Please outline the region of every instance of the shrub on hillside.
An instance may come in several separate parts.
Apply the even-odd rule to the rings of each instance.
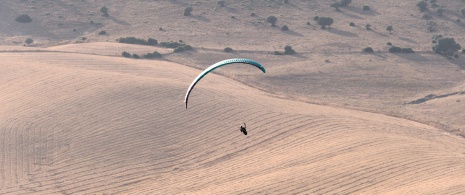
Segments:
[[[32,18],[28,15],[24,14],[20,15],[14,20],[21,23],[28,23],[32,22]]]
[[[459,51],[461,48],[460,44],[456,43],[454,38],[449,38],[443,37],[440,35],[436,35],[438,36],[433,37],[433,40],[436,40],[436,43],[433,43],[433,45],[432,50],[440,54],[445,54],[451,51],[452,53],[455,52]]]
[[[33,39],[31,38],[27,38],[25,41],[26,44],[29,45],[33,43]]]
[[[362,51],[366,53],[373,53],[374,52],[373,48],[369,47],[367,47],[362,50]]]
[[[274,16],[269,16],[266,21],[269,23],[271,23],[272,26],[276,26],[275,25],[277,21],[277,18]]]
[[[371,30],[371,25],[370,24],[366,24],[366,26],[365,24],[366,30]]]
[[[100,8],[100,12],[104,15],[102,16],[108,17],[109,16],[108,12],[108,8],[106,6],[102,6],[104,7]]]
[[[103,30],[99,32],[98,35],[107,35],[106,31],[104,30]]]
[[[191,7],[186,7],[184,11],[184,16],[190,16],[193,10],[193,8]]]
[[[329,28],[334,21],[332,18],[328,17],[319,17],[318,22],[317,21],[318,25],[320,25],[322,29],[325,29],[327,25]]]
[[[436,12],[438,15],[439,16],[443,16],[443,14],[445,10],[442,8],[438,8],[436,11]]]
[[[402,48],[401,51],[401,53],[414,53],[413,49],[411,48]]]
[[[392,43],[391,42],[387,42],[388,47],[389,46],[392,46]]]
[[[122,56],[123,56],[127,58],[131,58],[132,55],[129,53],[125,51],[122,52]]]
[[[138,54],[132,54],[132,57],[136,59],[139,59],[140,58]]]
[[[341,7],[341,3],[339,2],[335,2],[331,4],[330,7],[334,7],[336,11],[340,11],[339,7]]]
[[[349,5],[352,1],[353,0],[340,0],[340,3],[341,7],[345,7]]]
[[[371,10],[370,6],[368,5],[364,5],[362,9],[365,11],[367,11]]]
[[[185,51],[184,47],[180,46],[178,47],[173,50],[175,53],[179,53]]]
[[[171,41],[169,42],[161,42],[160,45],[161,45],[168,48],[173,48],[182,47],[186,45],[185,43],[179,42],[175,42]]]
[[[233,49],[229,47],[226,47],[226,49],[225,47],[223,51],[225,52],[229,52],[227,53],[232,52],[233,52]]]
[[[351,27],[355,26],[355,23],[354,22],[350,22],[349,26],[353,26]]]
[[[418,8],[419,8],[421,12],[423,12],[427,10],[427,6],[428,6],[427,2],[426,2],[422,0],[421,0],[416,4]]]
[[[465,16],[465,8],[464,8],[460,10],[462,15]]]
[[[221,0],[216,3],[219,5],[221,6],[219,7],[224,7],[225,5],[225,1],[223,0]]]
[[[386,30],[390,32],[388,33],[392,33],[393,28],[392,25],[390,25],[386,27]]]
[[[402,52],[402,48],[395,46],[390,47],[388,50],[390,53],[401,53]]]
[[[290,30],[289,29],[287,25],[284,25],[281,29],[281,30],[286,31]]]
[[[313,19],[314,21],[318,21],[319,20],[319,16],[314,16]]]
[[[148,45],[157,45],[158,43],[158,41],[157,40],[152,38],[148,38],[147,41]]]
[[[184,45],[183,47],[185,51],[192,50],[193,50],[193,47],[190,45]]]
[[[284,49],[284,51],[285,49],[284,54],[289,55],[295,54],[296,53],[294,49],[290,46],[288,45],[289,46],[285,46]]]
[[[145,58],[149,59],[156,58],[161,58],[162,56],[159,52],[155,51],[155,52],[145,54],[144,57]]]

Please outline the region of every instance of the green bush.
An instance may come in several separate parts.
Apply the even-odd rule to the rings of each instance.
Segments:
[[[462,53],[465,53],[465,49],[462,49]]]
[[[193,10],[193,8],[191,7],[186,7],[184,11],[184,16],[190,16]]]
[[[401,51],[401,53],[414,53],[413,49],[409,48],[402,48]]]
[[[371,10],[370,6],[368,5],[364,5],[362,9],[365,11],[367,11]]]
[[[129,53],[125,51],[124,52],[123,50],[122,55],[127,58],[131,58],[132,55]]]
[[[392,25],[388,25],[390,26],[387,26],[386,30],[390,32],[388,33],[391,33],[393,29]]]
[[[159,52],[155,51],[155,52],[145,54],[144,57],[145,58],[149,59],[156,58],[161,58],[162,56]]]
[[[320,25],[322,29],[325,29],[327,25],[328,26],[330,27],[330,25],[335,21],[332,18],[328,17],[319,17],[318,22],[317,21],[318,25]]]
[[[281,29],[281,30],[286,31],[290,30],[289,29],[287,25],[284,25]]]
[[[314,16],[313,19],[314,21],[318,21],[319,20],[319,16]]]
[[[355,23],[354,22],[350,22],[350,24],[349,25],[353,27],[354,25],[355,27]]]
[[[278,19],[274,16],[269,16],[266,21],[269,23],[271,23],[272,26],[276,26],[275,25]]]
[[[369,47],[367,47],[363,49],[363,52],[368,53],[373,53],[374,52],[373,48]]]
[[[221,6],[219,7],[224,7],[225,5],[225,1],[223,0],[221,0],[216,3],[219,5]]]
[[[392,46],[392,43],[391,42],[387,42],[388,47],[389,46]]]
[[[104,15],[102,16],[108,17],[109,16],[108,12],[108,8],[106,6],[102,6],[104,7],[100,8],[100,12]]]
[[[136,59],[139,59],[140,58],[138,54],[132,54],[132,57]]]
[[[178,47],[173,50],[175,53],[179,53],[185,51],[184,47],[180,46]]]
[[[225,47],[223,51],[225,52],[229,52],[227,53],[232,52],[233,52],[233,49],[229,47],[226,47],[226,49]]]
[[[148,38],[147,42],[149,46],[150,45],[157,45],[158,43],[158,41],[157,40],[152,38]]]
[[[461,48],[460,44],[456,43],[454,38],[447,38],[443,37],[440,35],[433,37],[433,40],[436,40],[436,43],[433,43],[433,45],[432,50],[440,54],[445,54],[449,51],[456,52],[460,50]]]
[[[459,55],[457,54],[454,55],[455,58],[459,58]]]
[[[26,44],[29,45],[33,43],[33,39],[31,38],[27,38],[25,41]]]
[[[352,1],[350,0],[340,0],[341,7],[345,7],[349,5]]]
[[[193,50],[193,47],[190,45],[184,45],[183,47],[185,51],[192,50]]]
[[[285,46],[284,49],[284,51],[285,49],[284,54],[289,55],[295,54],[296,53],[295,50],[294,51],[292,47],[288,45],[289,46]]]
[[[182,47],[186,45],[185,43],[179,42],[175,42],[171,41],[169,42],[161,42],[160,45],[161,45],[168,48],[173,48]]]
[[[436,11],[439,16],[443,16],[443,13],[446,11],[442,8],[438,8]]]
[[[334,7],[336,11],[340,11],[339,7],[341,7],[341,3],[339,2],[335,2],[331,4],[330,7]]]
[[[32,22],[32,18],[28,15],[24,14],[20,15],[14,20],[21,23],[28,23]]]
[[[366,24],[366,26],[365,24],[366,30],[371,30],[371,25],[370,24]]]
[[[391,53],[401,53],[402,52],[402,48],[395,46],[391,46],[393,47],[390,47],[388,51]]]
[[[460,10],[462,15],[464,15],[465,17],[465,8],[464,8]]]
[[[99,32],[98,35],[107,35],[106,31],[104,30],[103,30]]]
[[[423,12],[427,10],[427,6],[428,6],[427,2],[426,2],[422,0],[421,0],[416,4],[418,8],[419,8],[421,12]]]

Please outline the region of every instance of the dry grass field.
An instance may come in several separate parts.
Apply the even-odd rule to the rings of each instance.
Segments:
[[[457,19],[465,20],[460,11],[465,5],[462,1],[441,0],[437,3],[446,11],[439,17],[432,6],[426,12],[434,18],[426,21],[416,5],[417,1],[356,1],[336,12],[327,1],[311,0],[290,0],[288,4],[275,0],[248,0],[226,1],[225,8],[210,0],[79,1],[57,0],[46,1],[28,0],[7,0],[0,8],[0,194],[461,194],[465,193],[465,113],[465,62],[459,50],[458,58],[447,58],[431,51],[431,37],[436,34],[452,37],[459,43],[465,44],[464,27]],[[201,70],[218,61],[235,57],[255,59],[267,68],[265,75],[255,68],[239,64],[223,67],[205,77],[192,92],[187,111],[183,101],[185,90]],[[145,38],[153,37],[160,41],[181,40],[193,46],[195,50],[177,53],[168,48],[117,43],[115,39],[130,36]],[[157,51],[164,56],[157,60],[125,58],[120,55],[124,51],[140,54]],[[315,15],[333,17],[335,22],[330,29],[320,29],[313,19]],[[393,54],[388,52],[387,42],[415,49],[414,54]],[[298,52],[294,55],[273,55],[273,51],[281,51],[289,44]],[[14,22],[15,17],[26,12],[34,19],[31,23]],[[265,21],[270,14],[278,17],[275,28]],[[248,136],[242,135],[238,128],[243,122],[247,122]],[[100,16],[99,9],[103,6],[109,7],[109,17]],[[183,16],[183,9],[193,6],[192,16]],[[376,51],[371,54],[361,53],[362,49],[369,46]],[[28,46],[23,46],[25,38],[33,38],[34,42]],[[232,53],[222,52],[225,47],[234,48]],[[364,4],[370,5],[371,11],[362,11]],[[385,29],[388,25],[395,27],[391,34]],[[289,25],[290,31],[279,30],[284,25]],[[372,24],[372,30],[365,30],[365,24]],[[109,35],[97,35],[104,29]],[[433,25],[434,33],[426,30]]]

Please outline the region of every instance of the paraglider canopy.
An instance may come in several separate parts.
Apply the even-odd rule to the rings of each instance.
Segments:
[[[189,87],[185,95],[185,100],[184,100],[186,108],[187,110],[188,99],[191,92],[196,84],[206,75],[210,72],[219,67],[231,64],[238,63],[246,64],[254,66],[260,69],[263,73],[267,73],[265,69],[262,65],[255,61],[249,59],[239,58],[232,58],[234,59],[229,59],[218,62],[212,65],[199,74],[194,80]]]

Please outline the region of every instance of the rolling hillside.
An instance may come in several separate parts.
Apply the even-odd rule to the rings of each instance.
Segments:
[[[310,104],[278,98],[222,76],[212,74],[205,77],[193,92],[188,110],[184,109],[182,98],[185,89],[199,71],[169,62],[146,60],[136,60],[88,54],[32,51],[28,52],[0,52],[4,63],[1,74],[0,100],[4,103],[0,111],[0,149],[1,153],[0,194],[76,194],[109,193],[135,194],[148,193],[158,194],[191,193],[204,194],[245,193],[320,193],[324,194],[343,193],[427,193],[450,194],[465,191],[464,173],[465,155],[463,139],[435,128],[412,121],[378,114]],[[242,122],[248,123],[249,135],[244,137],[237,129]]]

